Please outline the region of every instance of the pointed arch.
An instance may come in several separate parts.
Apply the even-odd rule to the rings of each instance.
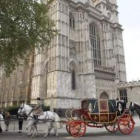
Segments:
[[[109,95],[105,92],[102,92],[100,95],[100,99],[109,99]]]

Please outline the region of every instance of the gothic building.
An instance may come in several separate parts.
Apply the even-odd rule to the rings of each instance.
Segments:
[[[118,19],[117,0],[53,0],[50,6],[50,13],[51,18],[55,21],[59,34],[52,39],[50,46],[46,46],[45,50],[40,54],[36,50],[34,55],[30,62],[29,66],[16,71],[16,73],[20,73],[22,75],[19,81],[16,80],[15,85],[9,84],[1,87],[0,97],[1,101],[1,105],[9,104],[12,105],[16,100],[15,96],[18,97],[16,102],[25,101],[30,101],[30,103],[36,103],[36,98],[41,97],[44,101],[44,105],[52,105],[56,109],[62,108],[64,109],[74,107],[80,107],[80,103],[81,99],[86,98],[106,98],[115,99],[118,95],[117,87],[117,83],[126,81],[126,76],[125,63],[123,43],[122,35],[122,31],[123,31]],[[6,79],[1,76],[1,83],[6,83]],[[18,84],[16,82],[20,83],[21,81],[21,86],[15,86]],[[22,99],[19,98],[21,94],[24,95]],[[48,0],[41,0],[45,3]],[[11,88],[12,90],[7,89]],[[9,99],[8,94],[10,97]]]
[[[118,86],[118,97],[121,97],[119,98],[125,100],[128,104],[129,107],[130,103],[130,102],[135,103],[139,105],[140,105],[140,80],[136,81],[124,82],[118,83],[117,88]]]

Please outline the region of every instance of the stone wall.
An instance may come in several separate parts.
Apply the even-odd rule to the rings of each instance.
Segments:
[[[140,105],[140,81],[130,81],[132,82],[128,82],[118,83],[118,98],[120,95],[119,91],[122,90],[126,89],[127,92],[128,104],[131,102],[136,103]]]

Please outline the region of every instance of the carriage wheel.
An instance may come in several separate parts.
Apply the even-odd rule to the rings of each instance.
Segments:
[[[78,109],[72,109],[71,112],[71,118],[74,120],[83,120],[83,114],[80,113],[82,112]]]
[[[69,129],[70,133],[72,136],[77,138],[78,137],[82,137],[86,132],[86,126],[84,122],[79,120],[77,121],[72,121],[69,126]]]
[[[65,117],[69,120],[73,119],[71,117],[71,111],[73,110],[70,109],[68,110],[66,110],[65,115]]]
[[[77,110],[78,109],[72,109],[70,115],[71,113],[71,118],[74,120],[79,120],[79,116]]]
[[[105,125],[106,130],[111,133],[114,133],[118,131],[118,124],[117,123],[113,123],[115,124]]]
[[[66,125],[66,129],[69,134],[71,134],[70,131],[69,126],[72,121],[68,121],[68,123]]]
[[[121,133],[126,135],[131,134],[134,129],[134,124],[135,124],[132,117],[128,114],[124,114],[120,119],[119,117],[118,123],[118,127]]]

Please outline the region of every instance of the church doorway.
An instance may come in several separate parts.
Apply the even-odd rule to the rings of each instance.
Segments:
[[[103,92],[102,94],[101,92],[100,99],[107,99],[108,101],[109,97],[108,94],[105,92]]]

